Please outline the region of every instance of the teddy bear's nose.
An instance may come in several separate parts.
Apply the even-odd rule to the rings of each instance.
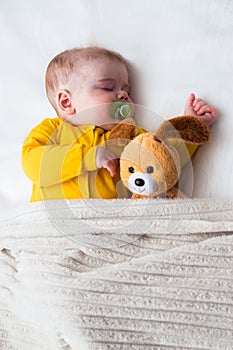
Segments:
[[[143,179],[139,178],[137,178],[136,180],[135,178],[135,183],[136,185],[141,187],[144,186],[145,182]]]

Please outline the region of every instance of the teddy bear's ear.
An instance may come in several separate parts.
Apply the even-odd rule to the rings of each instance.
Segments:
[[[155,133],[156,137],[161,140],[165,140],[171,138],[180,138],[186,142],[191,143],[197,144],[201,144],[206,143],[209,139],[210,131],[206,124],[197,117],[191,116],[180,116],[167,120],[160,125],[159,129]]]

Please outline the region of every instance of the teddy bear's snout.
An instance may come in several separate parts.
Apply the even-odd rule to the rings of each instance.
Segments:
[[[139,178],[135,179],[135,185],[140,187],[145,185],[145,181],[143,179]]]
[[[131,192],[139,194],[148,195],[155,193],[158,188],[157,182],[155,180],[150,174],[146,173],[143,173],[137,172],[130,175],[130,176],[128,180],[128,188],[129,188]]]

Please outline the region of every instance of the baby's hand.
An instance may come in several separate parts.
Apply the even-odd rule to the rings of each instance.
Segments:
[[[199,118],[209,127],[214,123],[218,115],[218,114],[217,110],[213,107],[207,104],[207,102],[199,98],[196,98],[194,94],[192,93],[191,93],[186,103],[185,109],[184,112],[185,115],[191,115],[195,116]]]
[[[103,147],[99,147],[97,148],[96,157],[96,164],[97,168],[106,168],[109,172],[112,177],[114,177],[116,173],[119,166],[119,160],[116,154],[113,152]]]

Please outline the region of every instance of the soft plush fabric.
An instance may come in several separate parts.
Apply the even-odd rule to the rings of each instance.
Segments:
[[[178,349],[194,350],[199,349],[229,350],[233,348],[233,326],[232,322],[233,300],[233,201],[207,200],[114,200],[110,201],[90,200],[56,201],[38,202],[10,213],[1,224],[0,241],[0,337],[1,349],[40,350],[57,350],[62,349],[97,350],[117,349],[121,350]]]

